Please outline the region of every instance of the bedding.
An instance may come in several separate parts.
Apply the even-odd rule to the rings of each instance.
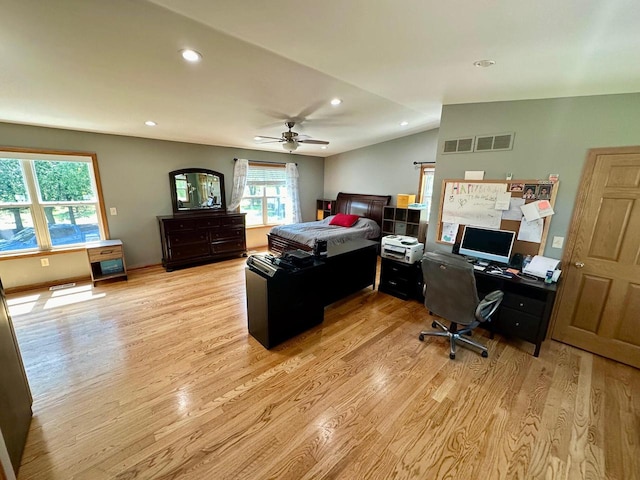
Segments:
[[[381,230],[379,226],[374,220],[362,217],[359,217],[352,227],[345,227],[337,225],[331,225],[331,221],[337,216],[333,215],[322,220],[310,222],[278,226],[272,228],[270,234],[278,236],[295,242],[301,244],[313,247],[316,240],[326,240],[328,245],[333,245],[343,243],[347,241],[359,238],[372,239],[377,239],[380,235]]]
[[[357,231],[361,228],[371,228],[378,231],[376,235],[372,233],[358,236],[364,238],[379,239],[384,207],[389,205],[391,199],[390,195],[355,194],[339,192],[333,205],[336,214],[340,213],[350,215],[356,215],[359,219],[359,227],[356,223]],[[281,253],[288,250],[300,249],[310,251],[317,237],[313,234],[307,234],[307,238],[299,237],[304,243],[292,239],[301,227],[290,225],[285,228],[289,232],[281,234],[281,227],[276,227],[267,235],[269,250],[275,253]],[[347,233],[347,237],[341,241],[350,240],[355,233],[344,227],[335,227],[333,232],[323,224],[328,235],[337,237],[330,241],[334,244],[342,242],[336,239],[342,233]],[[329,217],[318,222],[306,222],[317,226],[323,222],[329,223],[333,217]],[[366,222],[360,222],[367,219],[373,220],[373,224]],[[364,227],[367,223],[369,227]]]

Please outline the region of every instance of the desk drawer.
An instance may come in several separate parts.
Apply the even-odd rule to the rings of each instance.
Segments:
[[[494,330],[498,333],[510,336],[514,336],[530,342],[535,343],[540,325],[542,321],[540,317],[527,314],[521,311],[506,307],[503,304],[495,316],[495,319],[491,322]]]
[[[542,316],[545,308],[545,302],[516,294],[507,292],[506,291],[503,299],[502,306],[511,308],[520,312],[534,316]]]
[[[90,263],[98,262],[106,260],[118,259],[123,257],[123,250],[121,245],[116,245],[118,246],[113,246],[96,248],[92,248],[87,250],[88,255]]]

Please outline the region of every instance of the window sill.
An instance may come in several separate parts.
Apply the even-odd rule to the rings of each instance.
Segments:
[[[85,251],[85,246],[75,246],[73,247],[65,248],[61,248],[53,250],[45,251],[39,251],[25,252],[10,254],[0,255],[0,262],[6,260],[12,260],[29,258],[33,258],[63,254],[73,253],[78,252]]]
[[[247,226],[245,227],[247,230],[265,228],[271,228],[276,226],[285,225],[283,224],[270,224],[266,225],[257,225]]]

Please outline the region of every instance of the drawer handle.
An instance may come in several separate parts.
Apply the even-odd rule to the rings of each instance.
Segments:
[[[100,255],[105,255],[110,254],[114,252],[114,250],[104,250],[100,252]]]
[[[520,307],[524,307],[524,303],[519,303],[519,305]]]
[[[397,283],[393,281],[389,281],[389,284],[395,286],[397,286]]]
[[[520,325],[519,321],[518,323],[517,321],[515,324],[516,327],[519,327]]]

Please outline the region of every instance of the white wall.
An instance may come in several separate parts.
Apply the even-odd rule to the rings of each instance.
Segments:
[[[554,235],[566,237],[569,226],[583,166],[589,148],[640,145],[640,93],[629,94],[472,104],[443,106],[436,169],[434,204],[431,214],[431,225],[435,226],[438,214],[440,186],[444,178],[463,178],[465,170],[486,170],[485,179],[504,179],[507,172],[512,172],[515,179],[548,179],[549,173],[558,173],[560,177],[560,186],[550,226],[549,237],[545,251],[546,256],[561,259],[562,249],[551,248],[551,240]],[[515,131],[514,147],[512,151],[441,155],[443,140],[476,135],[506,132]],[[432,227],[428,231],[426,248],[452,248],[435,244],[436,228]]]
[[[414,166],[413,162],[435,161],[438,137],[438,129],[431,130],[325,158],[324,185],[324,198],[335,198],[338,192],[386,195],[392,195],[392,204],[395,204],[397,194],[418,194],[420,171],[419,166]]]
[[[111,237],[123,240],[126,260],[129,268],[161,263],[161,246],[156,216],[172,214],[168,172],[187,167],[204,167],[224,173],[227,203],[230,199],[233,174],[234,158],[284,162],[297,161],[300,175],[301,205],[304,221],[315,220],[315,201],[323,195],[324,158],[193,144],[47,128],[0,123],[0,146],[96,152],[106,208],[117,207],[118,216],[107,216]],[[38,258],[15,260],[0,260],[0,275],[6,288],[50,282],[89,275],[89,267],[84,252],[50,256],[50,267],[41,267]],[[266,244],[266,238],[262,241],[252,235],[250,247]]]

